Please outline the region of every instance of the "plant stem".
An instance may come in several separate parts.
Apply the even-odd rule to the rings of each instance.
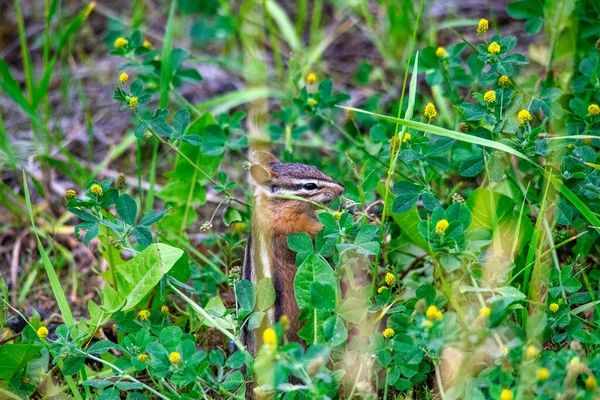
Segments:
[[[177,294],[195,311],[199,314],[209,322],[217,329],[221,332],[227,337],[248,357],[252,358],[252,357],[243,344],[230,332],[226,328],[222,327],[218,321],[205,310],[180,291],[178,289],[173,283],[169,281],[168,284],[173,291]]]

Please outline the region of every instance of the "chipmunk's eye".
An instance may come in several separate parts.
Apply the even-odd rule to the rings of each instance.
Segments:
[[[314,190],[318,188],[318,186],[314,183],[308,183],[303,185],[303,188],[307,190]]]

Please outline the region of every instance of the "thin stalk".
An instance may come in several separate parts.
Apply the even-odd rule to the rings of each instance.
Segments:
[[[279,41],[277,37],[275,26],[272,19],[271,19],[266,0],[262,0],[264,16],[269,34],[275,67],[279,81],[283,80],[283,66],[281,54],[279,45]]]
[[[395,168],[396,163],[401,150],[406,128],[403,126],[401,137],[397,140],[392,141],[392,158],[389,166],[387,175],[383,209],[382,214],[380,227],[379,245],[380,251],[376,254],[372,272],[372,292],[375,296],[377,288],[376,289],[377,272],[379,265],[379,261],[385,233],[385,223],[387,216],[387,203],[390,196],[390,191],[391,181]],[[400,119],[402,108],[408,77],[408,73],[410,65],[410,56],[413,53],[416,40],[416,35],[418,28],[423,6],[423,0],[421,0],[419,4],[419,12],[418,12],[412,39],[406,63],[404,78],[400,101],[398,108],[397,118]],[[398,136],[399,125],[397,122],[395,129],[395,133],[394,137]],[[394,154],[393,150],[393,146],[397,143],[398,148]],[[413,71],[413,74],[417,74],[417,71]]]
[[[135,378],[113,364],[100,358],[94,356],[86,352],[79,349],[75,349],[80,353],[86,357],[107,366],[111,368],[115,371],[123,378],[139,384],[147,390],[162,399],[167,400],[173,400],[170,398],[165,396],[151,387],[140,381]],[[178,399],[182,397],[176,393],[175,394]]]
[[[177,294],[195,311],[214,326],[217,329],[232,341],[238,348],[238,349],[248,357],[253,358],[248,352],[243,344],[228,330],[220,325],[218,321],[213,318],[209,313],[180,291],[173,283],[169,281],[168,284],[173,291]]]

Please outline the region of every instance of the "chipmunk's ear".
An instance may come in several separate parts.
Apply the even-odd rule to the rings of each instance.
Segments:
[[[278,174],[267,167],[257,164],[253,164],[255,165],[251,165],[250,170],[251,175],[256,182],[257,183],[264,186],[268,185],[273,179],[278,178]]]
[[[252,158],[255,163],[258,164],[266,166],[270,166],[271,165],[279,162],[279,160],[274,156],[270,153],[263,151],[256,151],[252,154]]]

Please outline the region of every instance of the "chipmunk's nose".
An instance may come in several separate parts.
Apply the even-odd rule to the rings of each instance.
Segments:
[[[338,186],[339,185],[341,189],[339,195],[343,194],[346,190],[345,186],[338,182]]]

